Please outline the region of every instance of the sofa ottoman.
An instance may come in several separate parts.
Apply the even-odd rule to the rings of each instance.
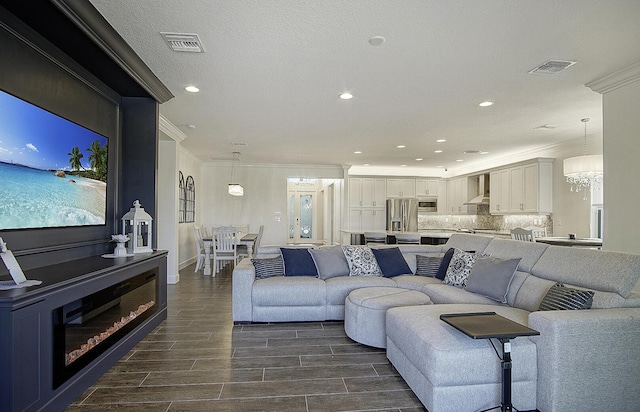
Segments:
[[[386,348],[386,313],[388,309],[395,307],[432,304],[430,298],[421,292],[393,287],[366,287],[351,291],[345,299],[345,310],[344,325],[347,336],[359,343],[379,348]]]
[[[460,313],[492,311],[519,323],[526,324],[528,312],[517,308],[469,304],[453,304],[392,308],[387,313],[387,356],[428,410],[434,412],[472,412],[500,405],[502,377],[501,362],[497,354],[502,355],[500,343],[494,340],[495,350],[488,339],[473,339],[438,318],[443,313]],[[534,410],[536,406],[537,374],[537,355],[536,346],[527,336],[511,340],[512,370],[512,403],[519,410]]]

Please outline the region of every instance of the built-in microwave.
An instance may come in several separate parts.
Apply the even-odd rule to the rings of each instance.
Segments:
[[[432,198],[424,198],[418,199],[418,212],[421,213],[434,213],[438,211],[437,203],[439,198],[435,197],[430,197]]]

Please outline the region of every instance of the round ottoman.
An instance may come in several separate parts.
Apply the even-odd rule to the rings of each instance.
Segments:
[[[381,348],[386,348],[386,330],[385,325],[386,311],[391,307],[424,305],[432,303],[428,296],[418,291],[391,287],[366,287],[351,291],[345,301],[345,314],[344,325],[346,334],[355,341],[366,345]]]

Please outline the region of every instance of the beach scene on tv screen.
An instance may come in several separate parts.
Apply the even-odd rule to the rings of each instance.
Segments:
[[[78,226],[104,225],[106,212],[107,148],[108,140],[103,136],[4,92],[0,90],[0,230]]]

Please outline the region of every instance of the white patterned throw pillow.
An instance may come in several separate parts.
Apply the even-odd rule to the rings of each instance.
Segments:
[[[454,252],[446,272],[443,284],[459,287],[466,287],[467,281],[472,268],[475,263],[477,258],[490,256],[487,254],[466,252],[456,248]]]
[[[350,276],[381,276],[382,274],[375,257],[370,248],[366,246],[361,246],[341,245],[350,270]]]

